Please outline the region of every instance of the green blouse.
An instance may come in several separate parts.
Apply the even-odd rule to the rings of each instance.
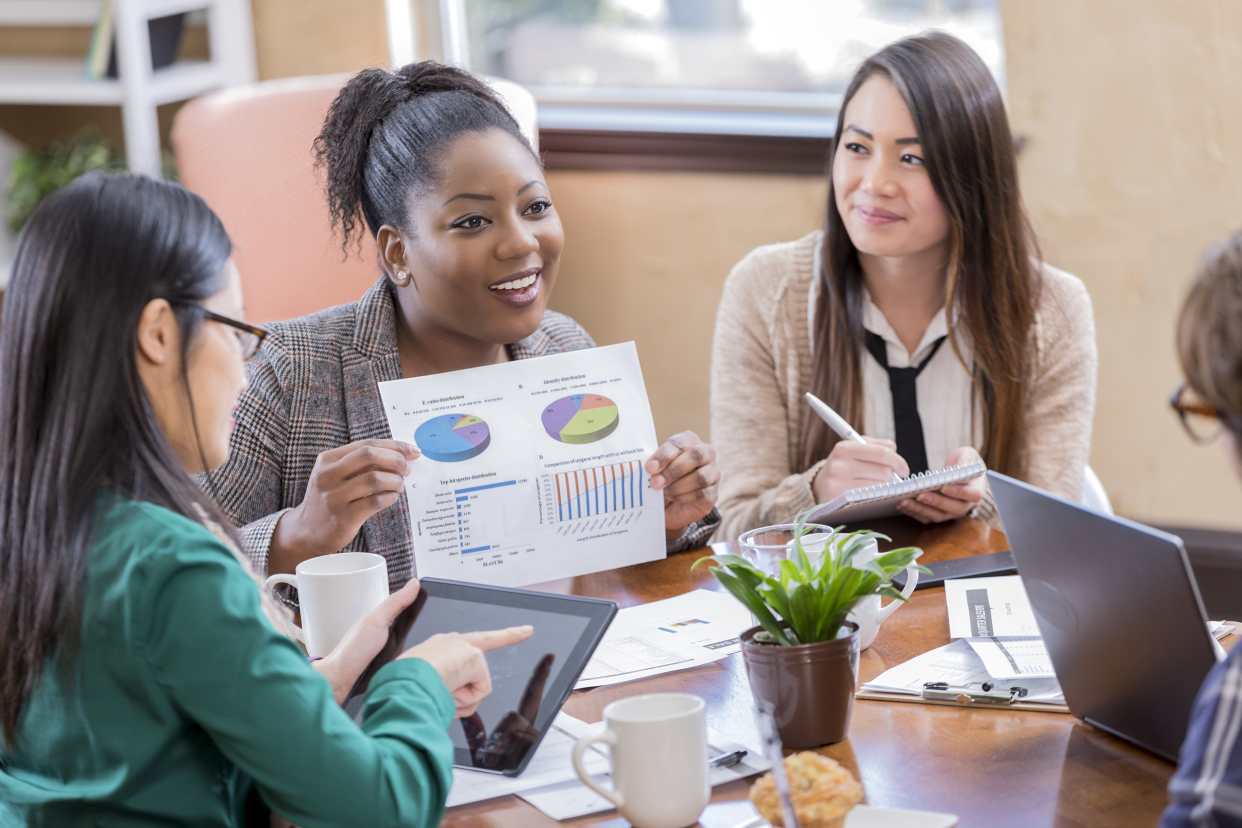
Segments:
[[[0,826],[238,825],[252,779],[267,805],[299,826],[420,826],[438,823],[451,785],[452,746],[447,731],[456,707],[433,667],[418,659],[395,660],[372,679],[360,728],[335,704],[329,683],[314,670],[296,644],[276,631],[261,612],[258,587],[230,550],[201,525],[162,508],[105,492],[100,498],[84,581],[81,649],[68,668],[52,661],[25,707],[14,747],[0,749]]]

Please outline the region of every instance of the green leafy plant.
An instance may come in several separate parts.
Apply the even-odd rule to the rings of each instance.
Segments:
[[[907,600],[891,584],[892,577],[912,564],[923,553],[919,548],[909,547],[892,550],[856,567],[853,560],[871,538],[890,540],[887,536],[867,530],[834,535],[830,544],[837,547],[834,555],[827,548],[817,562],[812,564],[803,547],[802,538],[808,531],[803,513],[795,521],[795,540],[790,558],[780,561],[778,574],[770,577],[743,557],[735,555],[715,555],[699,559],[692,569],[708,561],[715,562],[712,572],[716,579],[757,618],[764,632],[756,635],[756,640],[787,646],[816,643],[835,640],[849,613],[863,599],[872,595],[880,595],[903,601]],[[916,566],[920,572],[931,572],[926,567]]]
[[[117,171],[125,169],[124,161],[107,140],[89,126],[69,141],[52,141],[43,150],[27,150],[16,157],[13,163],[5,196],[10,228],[14,234],[18,233],[40,202],[48,195],[66,186],[77,177],[93,170]]]

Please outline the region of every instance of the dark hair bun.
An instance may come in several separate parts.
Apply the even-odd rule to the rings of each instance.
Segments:
[[[326,168],[328,197],[334,230],[339,226],[346,246],[359,229],[360,214],[374,236],[384,224],[405,227],[408,197],[434,180],[436,156],[461,133],[500,129],[530,147],[514,118],[492,89],[478,77],[466,71],[430,60],[393,70],[367,69],[352,77],[333,102],[314,146],[318,166]]]

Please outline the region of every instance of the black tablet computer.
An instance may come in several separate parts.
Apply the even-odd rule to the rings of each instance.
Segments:
[[[347,712],[361,723],[366,688],[375,672],[405,650],[438,633],[484,631],[529,624],[535,628],[530,638],[519,644],[486,652],[494,689],[471,718],[453,720],[449,732],[455,747],[455,766],[516,776],[525,768],[606,631],[618,608],[614,601],[544,593],[428,578],[420,580],[420,596],[394,621],[386,647],[363,674],[344,705]]]

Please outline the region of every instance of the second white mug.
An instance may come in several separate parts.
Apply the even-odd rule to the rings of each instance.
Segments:
[[[662,693],[636,696],[613,702],[604,708],[603,714],[607,729],[603,734],[583,737],[575,744],[573,759],[575,770],[586,785],[615,804],[620,814],[636,828],[685,828],[695,823],[710,799],[705,710],[704,699],[690,694]],[[613,790],[603,788],[586,772],[582,762],[583,753],[595,742],[603,742],[611,746]]]
[[[340,642],[350,626],[380,604],[389,594],[386,561],[382,556],[371,553],[338,553],[309,559],[298,564],[294,575],[280,574],[270,576],[263,585],[269,590],[281,583],[292,585],[298,589],[302,629],[294,628],[294,633],[306,646],[308,654],[313,657],[326,656]]]

